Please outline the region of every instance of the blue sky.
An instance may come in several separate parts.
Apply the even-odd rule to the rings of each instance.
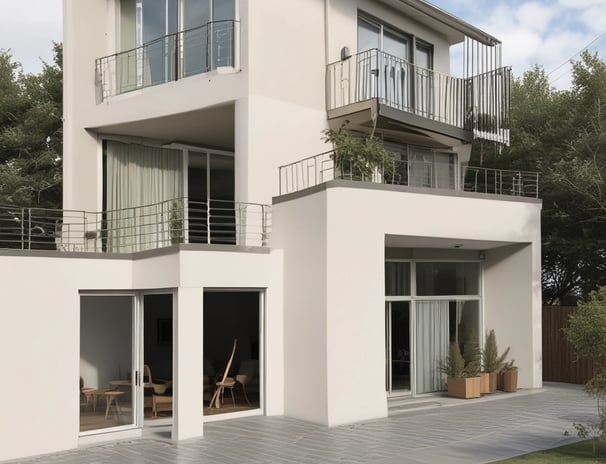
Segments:
[[[542,65],[549,74],[552,84],[558,88],[567,88],[570,84],[570,67],[567,61],[596,38],[601,37],[588,48],[593,52],[598,51],[601,58],[606,58],[606,0],[431,0],[433,4],[455,15],[497,37],[503,41],[503,65],[512,65],[515,76],[520,76],[534,64]],[[38,72],[41,67],[41,60],[52,61],[51,41],[61,41],[61,0],[0,0],[0,49],[11,49],[15,59],[21,62],[26,72]]]
[[[556,88],[569,88],[571,77],[569,59],[574,56],[578,59],[577,53],[597,38],[588,48],[592,52],[597,52],[602,59],[606,59],[606,0],[432,0],[431,3],[453,14],[498,38],[503,42],[503,64],[512,66],[514,75],[518,77],[535,64],[541,65],[549,75],[550,81]]]

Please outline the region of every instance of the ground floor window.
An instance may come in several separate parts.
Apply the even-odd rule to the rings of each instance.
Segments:
[[[439,367],[447,354],[450,342],[463,344],[473,331],[480,334],[480,326],[479,263],[421,262],[387,261],[386,266],[386,390],[390,393],[405,393],[420,394],[445,390],[445,379]]]

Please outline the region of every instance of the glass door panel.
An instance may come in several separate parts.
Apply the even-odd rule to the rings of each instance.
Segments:
[[[430,117],[433,113],[433,75],[431,59],[431,48],[418,43],[415,52],[415,105],[417,113],[425,117]]]
[[[383,35],[383,51],[386,53],[381,56],[384,62],[382,68],[383,75],[382,82],[383,98],[392,106],[404,109],[409,107],[410,102],[409,81],[409,73],[408,53],[409,45],[407,39],[392,33],[385,31]]]
[[[211,243],[236,244],[236,206],[234,202],[234,156],[189,151],[188,180],[188,195],[189,243]]]
[[[381,47],[381,27],[359,17],[358,22],[358,53],[356,67],[358,86],[358,100],[364,100],[378,96],[377,86],[379,81],[378,77],[379,71],[378,55],[377,52]]]
[[[138,390],[132,380],[135,376],[136,367],[134,300],[134,296],[82,296],[80,312],[80,432],[85,432],[123,426],[135,426],[135,397]]]
[[[182,30],[184,31],[182,35],[183,57],[183,77],[204,72],[209,71],[208,60],[208,41],[209,35],[208,24],[210,20],[210,5],[208,0],[203,1],[195,0],[183,0],[183,11]]]
[[[388,302],[387,305],[387,372],[387,390],[390,392],[410,392],[411,387],[410,370],[410,303],[406,301],[404,302]]]
[[[236,244],[236,214],[239,214],[234,199],[234,158],[230,156],[213,154],[209,154],[210,168],[209,197],[209,206],[211,210],[211,242],[219,244]],[[244,210],[241,214],[247,214]]]
[[[449,339],[449,301],[417,301],[415,317],[415,374],[416,384],[415,393],[426,393],[444,390],[444,376],[440,369],[440,365],[448,353]]]
[[[144,48],[139,49],[139,72],[143,85],[154,85],[169,81],[174,79],[174,62],[176,54],[176,42],[174,36],[168,36],[177,32],[177,0],[139,0],[137,6],[139,13],[137,17],[138,22],[137,29],[138,34],[136,46]]]
[[[213,68],[228,66],[234,66],[234,61],[233,56],[235,40],[234,30],[235,8],[234,0],[213,0],[212,46]]]
[[[143,314],[142,318],[143,328],[142,346],[143,358],[143,373],[141,380],[143,392],[143,414],[145,418],[155,419],[172,415],[173,367],[173,293],[165,294],[149,294],[143,295]]]
[[[455,155],[452,153],[440,153],[435,153],[436,188],[449,189],[455,189]]]
[[[411,152],[409,171],[410,174],[409,179],[409,186],[420,187],[432,187],[434,174],[433,173],[433,155],[432,151],[413,148]]]

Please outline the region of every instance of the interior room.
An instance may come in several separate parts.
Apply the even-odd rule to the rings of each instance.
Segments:
[[[173,360],[172,315],[172,294],[143,294],[142,317],[135,317],[137,295],[93,295],[81,296],[80,371],[80,433],[115,427],[136,425],[139,416],[146,420],[172,416],[172,382]],[[137,414],[137,405],[143,405],[142,415]],[[134,320],[142,321],[143,327],[136,326]],[[142,339],[137,338],[142,332]],[[133,378],[141,380],[133,382]]]
[[[261,383],[262,375],[260,357],[262,351],[261,332],[261,295],[260,291],[238,290],[207,290],[204,294],[204,369],[204,416],[252,410],[261,408]]]

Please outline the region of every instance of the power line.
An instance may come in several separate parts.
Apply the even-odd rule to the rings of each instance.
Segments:
[[[578,51],[568,59],[550,72],[545,76],[548,77],[556,71],[562,67],[568,64],[574,58],[588,48],[593,44],[600,39],[605,35],[606,35],[606,31],[604,31],[595,38],[589,43]]]

